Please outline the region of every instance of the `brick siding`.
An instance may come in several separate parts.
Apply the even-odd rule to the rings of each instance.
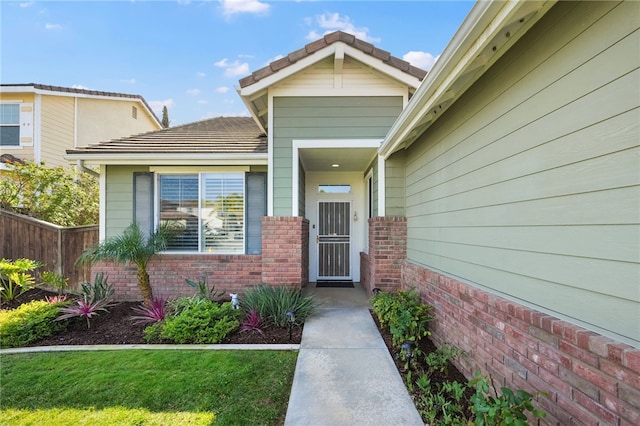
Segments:
[[[438,347],[446,342],[463,349],[467,355],[459,360],[457,367],[470,379],[476,371],[490,373],[498,387],[504,385],[514,389],[523,389],[529,392],[543,391],[548,393],[548,397],[540,397],[539,405],[548,413],[542,424],[629,425],[640,425],[640,350],[605,337],[554,317],[506,300],[454,279],[405,261],[402,270],[402,289],[415,287],[420,293],[424,302],[433,306],[436,319],[432,325],[432,338]]]
[[[261,255],[219,255],[206,253],[200,254],[160,254],[152,258],[147,267],[154,295],[170,298],[193,295],[195,290],[185,284],[185,279],[198,280],[206,273],[209,284],[214,286],[216,290],[228,293],[242,293],[245,288],[263,283],[296,287],[303,287],[308,281],[308,235],[309,228],[307,220],[299,217],[264,217],[262,222],[263,238]],[[115,301],[138,301],[142,299],[137,282],[137,270],[135,265],[122,266],[107,262],[93,264],[92,273],[104,272],[115,289]]]
[[[369,295],[373,288],[379,288],[384,291],[395,291],[400,289],[402,264],[406,257],[406,244],[407,236],[406,217],[377,217],[369,219],[369,252],[361,256],[361,262],[367,266],[368,270],[364,270],[361,263],[361,283]]]

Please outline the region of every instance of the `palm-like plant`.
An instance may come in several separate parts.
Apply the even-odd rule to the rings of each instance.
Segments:
[[[134,263],[137,267],[137,276],[139,288],[142,294],[145,304],[149,305],[153,299],[153,293],[147,269],[148,262],[154,255],[166,248],[170,240],[180,231],[168,225],[162,225],[147,237],[135,222],[125,229],[122,235],[106,239],[97,245],[86,250],[78,259],[77,263],[92,263],[103,260],[110,260],[118,264]]]

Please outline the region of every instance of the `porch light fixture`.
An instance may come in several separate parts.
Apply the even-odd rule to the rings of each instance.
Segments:
[[[288,310],[286,313],[287,320],[289,327],[289,340],[293,339],[292,338],[292,327],[295,322],[295,312],[292,310]]]
[[[339,168],[341,166],[337,163],[333,163],[332,165],[331,163],[331,167],[335,168]]]

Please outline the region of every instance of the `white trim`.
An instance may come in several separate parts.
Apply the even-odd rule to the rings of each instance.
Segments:
[[[250,166],[200,166],[196,167],[188,166],[172,166],[150,166],[148,171],[165,174],[174,173],[190,173],[188,174],[196,173],[219,172],[234,172],[245,173],[250,171]]]
[[[299,150],[311,148],[335,149],[346,148],[378,148],[382,139],[312,139],[296,140],[292,140],[292,216],[298,216],[299,188]]]
[[[397,96],[408,100],[408,91],[406,86],[390,87],[376,87],[373,93],[371,88],[361,87],[334,88],[326,87],[300,87],[289,86],[285,87],[273,87],[273,97],[282,97],[286,96],[293,97],[327,97],[331,96],[338,97],[379,96]]]
[[[99,185],[99,190],[100,194],[99,199],[99,241],[101,242],[105,240],[106,236],[106,206],[107,202],[106,197],[106,166],[101,164],[100,168]]]
[[[185,154],[171,153],[147,153],[129,154],[125,153],[106,155],[108,153],[74,153],[65,155],[64,158],[70,161],[75,160],[83,160],[88,163],[97,164],[126,165],[237,165],[268,165],[267,154],[247,154],[243,155],[231,154],[199,154],[189,153]]]
[[[268,92],[268,110],[272,112],[268,116],[268,129],[270,130],[267,134],[268,145],[267,154],[267,216],[273,216],[274,214],[274,171],[274,153],[273,124],[274,120],[273,115],[273,95]]]
[[[369,55],[343,42],[338,41],[305,57],[298,61],[262,79],[255,83],[240,89],[241,96],[250,96],[265,89],[282,80],[330,56],[335,55],[338,45],[344,50],[344,55],[349,56],[375,69],[388,76],[409,86],[416,88],[421,84],[419,79],[392,66],[386,64],[380,59]]]
[[[34,161],[37,165],[41,162],[42,156],[41,152],[42,148],[42,97],[38,94],[34,94],[33,117],[33,149]]]
[[[382,155],[378,155],[378,216],[382,217],[386,215],[386,183],[385,185],[386,177],[386,173],[385,166],[386,162],[384,157]]]
[[[78,148],[78,98],[74,96],[74,127],[73,140],[73,144],[74,148]]]
[[[541,2],[514,0],[497,2],[481,1],[476,3],[450,42],[416,91],[412,99],[392,126],[379,151],[386,158],[402,147],[411,143],[473,84],[484,73],[480,68],[487,69],[496,61],[532,26],[555,4],[556,0],[550,0]],[[454,94],[450,89],[472,72],[474,76],[458,88]]]

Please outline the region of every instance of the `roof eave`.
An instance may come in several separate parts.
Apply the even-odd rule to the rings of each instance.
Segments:
[[[555,4],[556,0],[522,2],[518,0],[494,2],[478,1],[474,6],[431,70],[427,75],[407,106],[391,127],[378,152],[385,158],[402,148],[407,147],[434,122],[501,56],[532,26]],[[493,53],[492,46],[505,27],[518,25],[517,30],[509,34],[499,47]],[[460,78],[473,72],[473,77],[454,93],[451,89]]]
[[[251,154],[230,154],[208,153],[147,153],[101,153],[89,152],[85,153],[75,152],[71,152],[63,157],[69,161],[82,161],[86,163],[100,165],[183,165],[187,166],[196,165],[267,165],[267,153]]]

